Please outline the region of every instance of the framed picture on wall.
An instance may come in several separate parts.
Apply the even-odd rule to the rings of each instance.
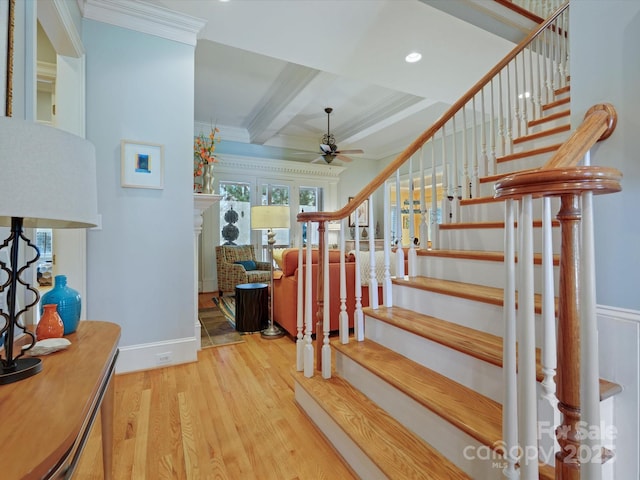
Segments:
[[[369,227],[368,202],[367,198],[349,217],[349,227],[354,227],[356,222],[356,214],[358,217],[358,227]],[[349,197],[349,202],[351,202],[354,197]]]
[[[121,186],[132,188],[164,189],[164,146],[159,144],[137,142],[126,140],[121,140]]]

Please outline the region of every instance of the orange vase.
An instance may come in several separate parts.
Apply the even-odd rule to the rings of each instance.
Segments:
[[[61,318],[57,312],[57,304],[47,304],[43,306],[44,310],[43,314],[36,328],[36,337],[38,341],[50,338],[62,338],[64,331],[64,325]]]

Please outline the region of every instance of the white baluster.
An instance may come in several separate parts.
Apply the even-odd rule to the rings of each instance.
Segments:
[[[439,226],[437,220],[437,211],[438,207],[437,192],[437,173],[435,151],[435,143],[433,140],[431,143],[431,200],[430,231],[431,233],[430,237],[432,249],[440,249],[439,232]],[[429,248],[428,243],[423,248]],[[442,181],[444,186],[444,175]],[[427,274],[430,272],[425,272],[422,274]]]
[[[425,187],[424,152],[424,145],[420,151],[419,178],[420,211],[419,239],[423,248],[427,248],[428,230],[429,226],[428,222],[425,198]],[[429,143],[433,150],[433,140],[430,140]]]
[[[468,151],[467,138],[468,125],[467,127],[466,110],[467,110],[466,105],[462,108],[463,120],[463,125],[461,131],[462,139],[463,157],[463,177],[461,181],[462,188],[461,189],[461,198],[471,198],[470,180]]]
[[[329,270],[329,257],[328,234],[328,225],[324,220],[321,224],[322,227],[320,232],[323,236],[323,278],[317,280],[323,282],[323,341],[321,353],[322,363],[321,369],[323,379],[331,378],[332,365],[330,343],[329,344],[330,321],[330,293]],[[318,339],[321,332],[317,332]]]
[[[509,153],[513,153],[513,134],[511,113],[511,93],[510,70],[510,65],[506,65],[506,103],[507,101],[506,110],[507,114],[506,119],[506,140],[509,151]]]
[[[542,253],[543,273],[543,308],[542,312],[543,324],[542,369],[544,376],[542,383],[543,391],[543,397],[555,407],[557,405],[555,377],[557,360],[556,349],[556,327],[554,279],[551,201],[550,197],[544,197],[543,202],[543,249]]]
[[[516,455],[518,442],[517,376],[516,339],[516,300],[515,253],[515,238],[514,217],[515,204],[514,200],[508,198],[505,202],[505,238],[504,253],[505,275],[504,304],[503,312],[504,320],[503,351],[503,377],[504,381],[503,416],[503,426],[502,430],[504,445],[506,453],[504,457],[506,464],[504,471],[504,476],[510,479],[519,479],[519,474],[515,467],[520,458]]]
[[[303,286],[304,282],[303,275],[303,254],[302,233],[299,237],[298,254],[297,285],[297,309],[296,313],[297,325],[296,358],[296,367],[297,371],[303,371],[304,367],[304,354],[303,356],[305,342],[304,341],[304,295]]]
[[[461,181],[459,173],[459,161],[457,151],[457,139],[456,114],[452,118],[452,127],[453,131],[452,136],[452,162],[453,166],[452,171],[453,189],[454,195],[452,209],[452,218],[454,222],[460,222],[460,213],[459,202],[462,197],[461,185]]]
[[[378,309],[379,305],[378,292],[378,285],[376,272],[375,251],[375,240],[374,235],[370,234],[369,237],[369,251],[370,267],[368,287],[369,295],[369,306],[374,309]],[[373,202],[373,196],[370,196],[368,201],[370,206],[369,211],[369,225],[373,225],[375,223],[374,216],[374,209],[372,208]]]
[[[479,163],[478,154],[479,152],[477,140],[477,128],[476,121],[477,123],[476,108],[476,96],[474,96],[472,100],[472,111],[473,115],[472,126],[472,165],[471,184],[469,196],[470,198],[479,197]]]
[[[396,205],[397,213],[396,218],[398,237],[398,242],[396,246],[396,252],[395,256],[396,260],[396,276],[399,278],[403,278],[405,274],[404,267],[404,255],[402,239],[402,211],[400,185],[400,174],[398,169],[396,172]]]
[[[501,140],[501,150],[500,155],[502,156],[506,155],[506,134],[504,120],[503,88],[502,87],[502,69],[498,75],[498,97],[499,107],[498,134]],[[495,168],[497,169],[497,164]]]
[[[413,241],[415,237],[414,192],[413,163],[413,155],[409,160],[408,187],[409,192],[408,196],[409,206],[408,204],[409,233],[408,258],[408,274],[410,277],[416,275],[416,267],[417,259],[415,246]]]
[[[347,311],[346,304],[347,295],[346,280],[345,242],[345,218],[340,221],[339,241],[340,249],[340,298],[339,331],[341,343],[345,344],[349,343],[349,315]]]
[[[393,306],[392,293],[392,286],[390,270],[390,246],[391,244],[389,236],[390,228],[390,207],[391,209],[389,186],[386,182],[384,186],[383,201],[384,206],[383,213],[384,243],[384,256],[385,268],[383,288],[383,304],[387,307]]]
[[[515,123],[513,135],[517,138],[521,136],[521,123],[522,117],[519,109],[520,103],[520,95],[519,91],[520,87],[519,82],[518,66],[517,64],[518,54],[512,62],[514,73],[514,113],[513,117]]]
[[[361,277],[360,254],[360,243],[359,220],[359,216],[356,209],[354,213],[355,241],[356,260],[355,271],[355,301],[354,324],[354,334],[356,341],[364,341],[364,317],[362,307],[362,288]]]
[[[520,220],[518,224],[518,232],[521,237],[520,243],[521,249],[518,254],[518,267],[520,271],[520,282],[518,292],[518,310],[517,314],[519,327],[518,346],[518,363],[519,397],[520,444],[523,450],[523,454],[520,460],[520,468],[522,477],[526,480],[538,480],[538,445],[537,414],[535,332],[534,271],[533,273],[533,233],[532,200],[531,195],[527,195],[522,198]]]
[[[585,422],[590,433],[583,441],[587,451],[594,455],[583,462],[581,468],[581,473],[590,480],[600,480],[602,476],[601,458],[593,452],[601,452],[603,439],[600,418],[599,357],[597,316],[596,309],[595,258],[593,216],[593,192],[584,192],[582,196],[582,259],[580,299],[581,311],[580,325],[581,369],[580,375],[581,393],[580,401],[581,405],[581,421]],[[586,154],[584,165],[590,165],[590,153]]]
[[[490,140],[491,141],[490,148],[490,161],[491,171],[487,170],[486,174],[496,174],[497,172],[496,136],[499,135],[499,131],[500,130],[496,131],[495,103],[494,94],[494,83],[492,77],[490,84],[491,88],[490,93]]]
[[[305,293],[304,297],[305,301],[305,341],[304,364],[304,375],[307,377],[312,377],[314,373],[314,349],[312,341],[312,327],[313,323],[312,314],[312,257],[311,240],[307,241],[306,256],[306,272]],[[307,232],[311,232],[312,225],[311,222],[307,222]]]

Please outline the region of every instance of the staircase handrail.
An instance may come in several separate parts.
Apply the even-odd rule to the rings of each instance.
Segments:
[[[485,87],[511,62],[561,15],[569,6],[568,0],[564,5],[560,6],[553,14],[528,35],[457,101],[437,120],[419,136],[375,177],[372,181],[353,197],[351,201],[340,209],[332,212],[328,211],[318,212],[302,212],[297,215],[297,222],[316,222],[337,221],[347,217],[375,191],[428,141],[476,95]]]
[[[582,183],[580,190],[593,190],[602,193],[609,193],[619,190],[619,182],[621,175],[617,170],[603,167],[577,167],[585,155],[596,143],[609,137],[615,129],[617,122],[617,114],[614,107],[609,103],[595,105],[587,111],[583,121],[571,136],[549,160],[543,167],[532,171],[517,173],[507,176],[495,183],[495,198],[513,198],[530,194],[535,196],[557,194],[563,191],[575,190],[577,181]]]

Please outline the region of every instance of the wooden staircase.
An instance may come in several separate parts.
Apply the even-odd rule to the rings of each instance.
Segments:
[[[337,338],[330,343],[335,352],[335,369],[331,379],[325,380],[319,375],[308,378],[301,372],[295,372],[296,400],[329,439],[360,478],[503,479],[502,439],[502,322],[503,288],[500,277],[504,255],[499,247],[503,237],[502,202],[491,195],[492,184],[514,171],[536,168],[560,147],[569,134],[568,87],[555,92],[557,100],[543,110],[546,115],[528,125],[534,132],[513,141],[520,151],[497,159],[502,172],[480,179],[484,196],[461,200],[461,222],[440,225],[444,250],[418,250],[420,276],[395,278],[393,286],[394,307],[365,308],[365,341],[342,344]],[[619,392],[621,387],[603,379],[600,385],[602,403]],[[552,465],[540,463],[539,478],[552,480],[555,474]],[[543,461],[553,462],[553,445],[549,439],[550,448],[543,452]],[[536,294],[536,314],[541,312],[541,296]],[[550,433],[558,419],[548,418]],[[537,381],[544,379],[538,362]],[[540,263],[539,253],[534,259],[535,265]],[[554,266],[560,262],[556,254]]]
[[[360,478],[425,479],[474,478],[482,480],[508,478],[574,478],[575,466],[564,462],[559,477],[554,468],[556,450],[555,428],[571,422],[570,402],[558,407],[551,374],[562,369],[542,364],[543,318],[553,324],[554,309],[559,332],[567,317],[566,295],[559,301],[558,270],[566,266],[559,254],[553,255],[554,283],[543,276],[540,253],[526,256],[553,243],[555,253],[565,246],[563,222],[552,221],[551,241],[542,242],[542,220],[532,220],[533,240],[520,252],[534,267],[521,266],[534,284],[521,295],[522,324],[532,320],[517,350],[532,353],[520,366],[517,377],[530,378],[522,397],[529,403],[516,411],[535,412],[528,418],[509,416],[511,423],[527,423],[516,443],[535,446],[516,465],[504,432],[503,411],[513,412],[513,395],[507,400],[507,385],[514,385],[516,365],[510,371],[508,359],[516,359],[515,354],[503,360],[503,338],[510,313],[508,295],[514,279],[505,274],[505,251],[510,224],[505,221],[505,199],[496,198],[510,181],[549,170],[538,170],[565,150],[571,133],[569,77],[556,88],[534,118],[522,125],[524,113],[515,108],[515,120],[493,126],[493,103],[490,130],[523,132],[500,147],[477,142],[477,136],[485,137],[485,122],[479,128],[464,115],[476,116],[476,99],[483,107],[481,118],[486,118],[485,96],[493,96],[493,87],[485,94],[485,88],[519,52],[506,57],[447,112],[439,123],[428,129],[353,199],[356,207],[399,170],[426,142],[438,138],[442,149],[442,168],[437,177],[443,179],[442,223],[438,225],[435,249],[417,251],[417,273],[392,279],[392,305],[364,309],[364,326],[357,326],[351,341],[318,337],[318,364],[326,361],[330,344],[335,367],[311,374],[307,361],[312,351],[308,335],[298,340],[299,359],[304,358],[304,367],[293,373],[297,401]],[[622,389],[617,385],[600,378],[600,412],[604,423],[612,424],[612,397]],[[299,214],[298,221],[319,221],[321,234],[326,221],[345,219],[353,211],[354,205],[333,213]],[[472,143],[481,154],[468,161],[467,133],[458,133],[455,122],[460,111],[463,125],[473,124]],[[606,138],[601,115],[589,124],[593,138]],[[541,293],[543,284],[554,285],[547,298],[555,297],[545,318]],[[497,154],[492,168],[479,166],[478,158]],[[446,163],[445,146],[451,142],[454,160],[448,173]],[[537,413],[538,439],[531,440],[531,421]],[[462,137],[463,160],[456,159],[456,137]],[[609,192],[616,191],[616,174],[610,172],[612,181],[604,187]],[[566,23],[549,28],[553,42]],[[594,398],[597,411],[597,374],[593,374]],[[602,467],[603,479],[612,478],[606,462]],[[562,201],[551,199],[552,211],[558,211]],[[533,198],[528,204],[541,205],[543,200]],[[431,192],[436,181],[434,159]],[[608,119],[609,135],[616,122]],[[567,440],[560,441],[563,456]],[[556,12],[547,22],[560,18]],[[507,118],[512,113],[507,100]],[[484,176],[475,178],[482,167]],[[538,45],[535,54],[545,51]]]

